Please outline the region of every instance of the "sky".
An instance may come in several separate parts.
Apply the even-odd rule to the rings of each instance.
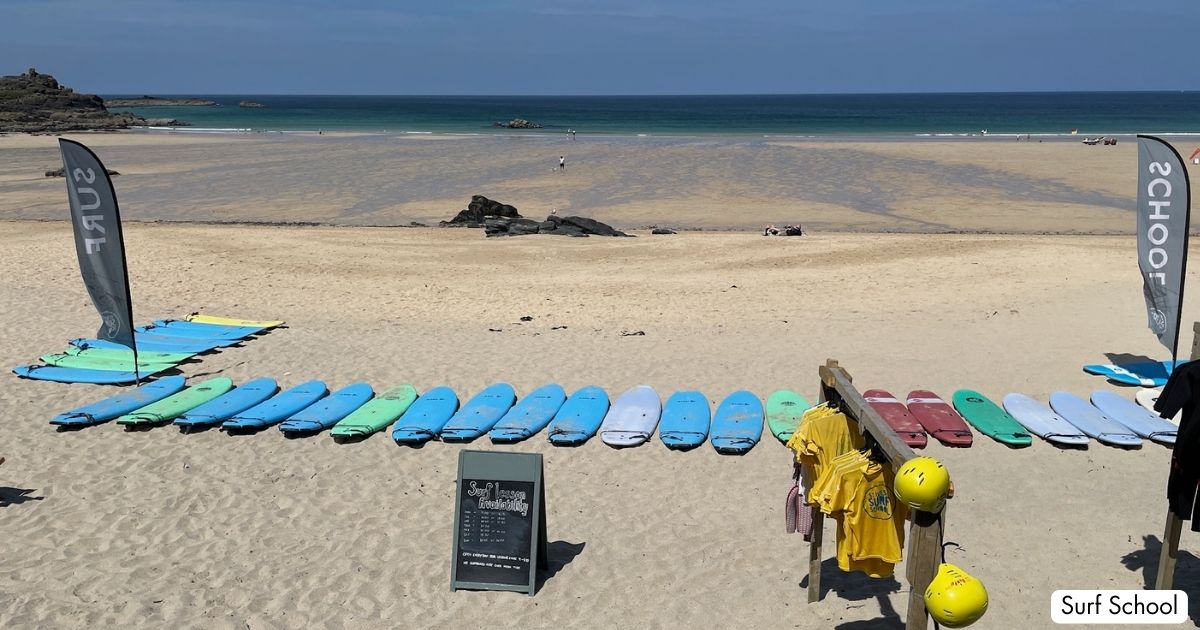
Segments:
[[[846,93],[1118,90],[1200,90],[1200,0],[1185,0],[219,0],[0,0],[0,74],[15,74],[33,66],[79,91],[106,94],[475,94],[509,95]]]

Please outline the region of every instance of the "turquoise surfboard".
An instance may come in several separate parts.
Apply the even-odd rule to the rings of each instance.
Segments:
[[[185,385],[185,378],[180,375],[162,378],[140,386],[132,390],[115,395],[100,401],[79,407],[56,415],[49,423],[62,428],[80,428],[102,423],[131,412],[181,391]]]
[[[710,441],[719,454],[744,454],[753,448],[761,439],[764,423],[764,411],[762,403],[754,394],[743,390],[729,395],[719,406],[712,421]]]
[[[441,432],[441,440],[449,442],[467,442],[479,437],[491,429],[512,406],[515,401],[515,393],[511,385],[500,383],[488,387],[474,397],[451,418]]]
[[[596,434],[609,408],[609,399],[602,387],[588,386],[577,391],[568,398],[548,426],[548,439],[553,444],[563,446],[572,446],[582,444]]]
[[[358,383],[343,388],[291,416],[279,425],[279,429],[286,435],[312,434],[331,428],[347,416],[368,402],[375,396],[370,384]]]
[[[221,428],[227,432],[252,431],[268,427],[278,423],[316,402],[329,393],[323,381],[313,380],[294,387],[278,394],[263,402],[235,415],[222,423]]]
[[[437,439],[446,424],[459,409],[459,399],[450,387],[440,386],[432,389],[420,396],[396,422],[393,426],[391,438],[399,444],[419,444],[430,440]]]
[[[566,400],[565,390],[560,385],[550,384],[539,388],[528,394],[511,408],[488,433],[493,443],[513,443],[526,439],[539,432],[549,424]]]
[[[265,401],[278,392],[278,386],[275,380],[270,378],[260,378],[248,382],[212,400],[195,407],[172,421],[184,433],[199,429],[218,425],[237,414]]]
[[[1139,385],[1145,387],[1159,387],[1165,384],[1173,368],[1171,361],[1160,361],[1158,362],[1144,362],[1119,365],[1113,364],[1099,364],[1083,366],[1083,370],[1088,373],[1104,376],[1114,382],[1131,385]],[[1176,364],[1181,364],[1185,362],[1180,360]]]
[[[203,343],[187,343],[148,341],[138,336],[136,343],[139,351],[198,354],[209,352],[219,349],[221,346]],[[81,349],[99,348],[106,349],[119,349],[130,350],[126,346],[105,340],[80,338],[71,340],[68,344]]]
[[[696,447],[704,443],[708,438],[711,415],[708,399],[701,393],[696,391],[679,391],[670,396],[662,409],[659,426],[659,435],[662,442],[669,448],[682,450]]]

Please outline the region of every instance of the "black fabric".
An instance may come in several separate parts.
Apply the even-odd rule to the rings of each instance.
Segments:
[[[1167,488],[1170,510],[1183,520],[1192,519],[1191,530],[1200,532],[1200,502],[1196,501],[1197,490],[1200,485],[1200,415],[1200,361],[1192,361],[1175,368],[1155,405],[1155,409],[1161,416],[1169,418],[1182,410],[1180,426],[1173,450]]]

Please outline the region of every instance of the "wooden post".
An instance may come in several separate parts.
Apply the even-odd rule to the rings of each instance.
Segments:
[[[819,370],[821,381],[820,402],[839,401],[843,410],[856,421],[860,431],[872,436],[883,452],[893,470],[897,470],[907,461],[917,456],[866,401],[854,387],[850,376],[835,360],[829,359]],[[928,626],[928,618],[924,603],[924,593],[935,574],[941,561],[942,545],[942,531],[939,515],[917,511],[911,515],[912,523],[909,529],[909,545],[907,561],[907,576],[910,586],[909,606],[906,617],[906,630],[925,630]],[[823,522],[815,518],[813,545],[810,549],[809,588],[809,602],[817,601],[819,597],[820,569],[820,539],[817,528]]]
[[[1170,590],[1172,587],[1182,526],[1182,520],[1168,509],[1160,554],[1159,564],[1156,577],[1155,588],[1159,590]],[[1200,359],[1200,322],[1194,322],[1193,327],[1194,336],[1190,356],[1191,361]]]
[[[820,586],[821,582],[822,548],[823,540],[824,514],[815,506],[811,506],[810,509],[813,526],[810,542],[808,585],[808,603],[820,601],[821,597]],[[818,403],[824,403],[828,401],[826,394],[825,387],[832,384],[823,381],[822,386],[819,390],[819,398]],[[837,365],[837,361],[829,360],[827,364]]]

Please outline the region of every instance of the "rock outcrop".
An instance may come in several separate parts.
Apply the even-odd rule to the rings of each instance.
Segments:
[[[514,129],[538,129],[543,128],[543,125],[520,118],[516,118],[507,123],[499,122],[492,123],[494,127]]]
[[[546,234],[577,237],[587,237],[592,235],[625,237],[630,236],[606,224],[586,217],[549,215],[543,222],[522,218],[515,219],[493,218],[485,221],[484,227],[486,236],[515,236],[531,234]]]
[[[188,106],[218,106],[215,101],[197,98],[167,98],[144,95],[139,98],[122,98],[110,99],[105,103],[109,107],[124,107],[128,108],[143,107]]]
[[[449,221],[440,222],[442,226],[452,226],[483,227],[488,218],[498,218],[517,219],[522,218],[515,207],[492,200],[482,195],[473,195],[471,201],[466,208]]]
[[[31,68],[25,74],[0,77],[0,132],[20,132],[33,133],[123,129],[131,126],[146,124],[143,118],[130,113],[112,113],[107,110],[102,99],[97,95],[77,93],[69,87],[60,85],[53,76],[39,73]]]
[[[238,103],[238,106],[242,108],[263,108],[266,106],[260,103],[254,101],[244,100]]]
[[[60,167],[58,168],[44,171],[44,177],[64,177],[65,173],[64,167]],[[114,170],[105,168],[106,172],[109,176],[116,176],[121,174]]]

